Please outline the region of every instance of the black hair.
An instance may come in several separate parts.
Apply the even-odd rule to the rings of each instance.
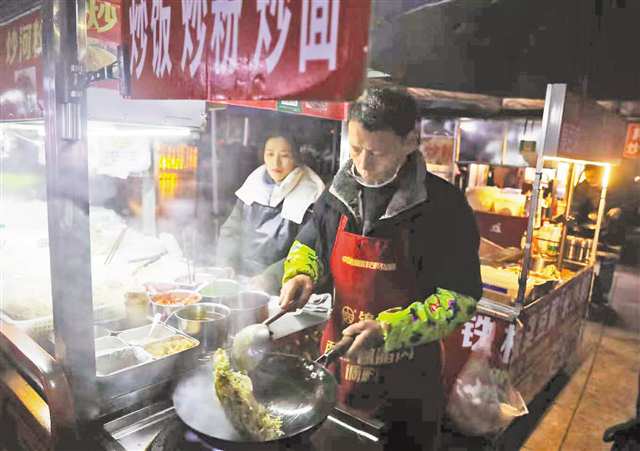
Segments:
[[[264,140],[264,143],[262,147],[259,151],[262,160],[264,160],[264,153],[266,144],[270,139],[275,138],[282,138],[286,140],[289,144],[291,148],[293,158],[297,166],[302,165],[302,157],[298,141],[295,136],[291,133],[285,130],[278,130],[267,134]]]
[[[404,139],[414,128],[418,117],[417,105],[414,99],[406,90],[397,88],[370,88],[357,100],[350,105],[349,112],[349,120],[355,120],[361,123],[369,132],[390,130]]]

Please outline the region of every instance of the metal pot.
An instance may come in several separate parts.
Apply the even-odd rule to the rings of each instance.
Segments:
[[[219,279],[207,284],[197,291],[203,296],[205,302],[221,303],[230,306],[237,302],[237,300],[240,290],[240,286],[237,281],[230,279]]]
[[[201,267],[196,269],[191,281],[188,275],[181,276],[175,279],[176,282],[182,285],[186,285],[199,286],[203,284],[209,284],[221,279],[228,280],[233,277],[233,271],[231,268],[211,267]]]
[[[575,261],[576,260],[577,252],[577,244],[578,242],[576,237],[572,236],[567,236],[565,246],[565,258],[569,260]]]
[[[240,330],[249,325],[259,323],[265,320],[269,317],[268,304],[270,298],[267,293],[259,291],[241,291],[236,298],[230,297],[221,301],[230,308],[231,313],[230,322],[230,332],[233,336]]]
[[[203,352],[206,354],[213,352],[218,348],[224,346],[229,333],[229,328],[231,311],[227,306],[215,303],[199,303],[182,307],[175,313],[178,329],[184,333],[193,337],[199,340],[201,344]]]

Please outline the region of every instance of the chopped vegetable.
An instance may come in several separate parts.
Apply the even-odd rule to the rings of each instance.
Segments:
[[[217,396],[224,410],[227,417],[239,433],[249,438],[258,441],[274,440],[284,435],[282,431],[282,419],[276,415],[271,414],[267,409],[256,400],[253,394],[253,386],[250,378],[245,374],[232,370],[226,353],[223,349],[219,349],[215,352],[214,363],[215,388]]]
[[[151,296],[152,301],[157,304],[164,305],[188,305],[196,303],[201,299],[201,295],[195,292],[169,291],[170,292],[159,293]]]
[[[186,338],[177,335],[161,341],[148,344],[144,346],[144,349],[154,357],[159,358],[178,353],[191,348],[194,347],[194,343]]]

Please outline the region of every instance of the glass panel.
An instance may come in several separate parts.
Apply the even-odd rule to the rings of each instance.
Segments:
[[[455,130],[456,120],[422,119],[420,131],[420,149],[427,165],[429,171],[440,176],[449,181],[454,170],[452,170],[455,139]]]
[[[460,153],[459,160],[462,162],[474,162],[494,164],[501,164],[506,123],[506,121],[473,119],[462,119],[460,125]]]
[[[536,161],[536,144],[541,131],[541,121],[530,119],[491,120],[473,119],[462,119],[460,127],[460,152],[459,161],[464,162],[476,162],[497,165],[523,167],[535,167]]]
[[[304,163],[317,173],[327,185],[337,171],[339,162],[338,149],[333,149],[333,139],[339,132],[339,122],[278,112],[233,107],[218,113],[217,122],[217,138],[219,157],[224,170],[220,172],[219,187],[220,198],[222,205],[223,217],[227,217],[236,201],[235,191],[242,185],[248,175],[264,162],[263,151],[266,138],[277,132],[286,132],[296,140]]]
[[[236,195],[237,191],[254,171],[264,163],[265,147],[268,138],[285,135],[286,140],[292,139],[299,150],[299,160],[292,163],[299,166],[301,162],[316,173],[328,185],[338,169],[339,163],[338,139],[340,123],[335,121],[270,111],[234,107],[218,113],[216,139],[221,169],[217,185],[220,205],[219,216],[225,242],[221,238],[216,266],[231,266],[241,279],[263,275],[268,266],[284,258],[301,226],[293,220],[283,218],[280,213],[283,208],[284,200],[276,205],[260,207],[256,205],[270,198],[276,184],[267,171],[259,181],[254,177],[255,187],[252,192],[259,201],[246,208]],[[275,272],[268,275],[269,283],[262,284],[258,287],[273,294],[279,293],[281,277],[276,277]],[[282,180],[293,187],[298,179]],[[311,176],[304,175],[308,184]],[[238,214],[230,218],[232,210]],[[300,217],[303,222],[309,215]],[[309,207],[305,203],[302,212]],[[285,170],[293,170],[293,166]]]
[[[169,318],[170,309],[151,302],[155,293],[170,290],[193,290],[203,287],[215,279],[235,277],[238,285],[275,292],[280,290],[245,283],[256,274],[245,273],[235,267],[235,274],[225,268],[217,268],[216,247],[221,226],[238,200],[236,192],[250,174],[264,162],[264,145],[268,136],[285,130],[294,137],[300,151],[300,159],[328,183],[337,169],[339,122],[266,111],[232,107],[215,112],[215,127],[210,123],[202,101],[197,122],[177,122],[176,110],[184,101],[146,101],[145,115],[141,114],[139,102],[118,100],[119,93],[101,88],[91,88],[89,98],[100,98],[104,102],[89,102],[88,140],[92,275],[94,322],[113,331],[120,331],[149,323],[158,311],[171,327],[180,327],[175,317]],[[234,236],[226,240],[233,248],[242,248],[240,262],[250,258],[257,248],[243,234],[246,229],[260,238],[268,234],[260,221],[253,221],[254,217],[244,217],[233,228]],[[284,257],[296,235],[288,232],[295,226],[281,219],[278,208],[262,205],[267,210],[268,220],[276,224],[276,236],[288,234],[292,240],[284,244],[278,241],[285,254],[273,259],[273,263]],[[266,247],[274,247],[273,240],[266,239]],[[211,136],[212,127],[217,134]]]
[[[535,167],[536,163],[536,146],[541,130],[541,120],[519,119],[508,121],[507,132],[507,145],[503,165],[525,167]]]
[[[130,327],[148,322],[148,306],[136,304],[146,302],[145,284],[152,282],[173,283],[188,272],[182,249],[190,249],[189,259],[195,259],[199,240],[196,231],[196,218],[198,186],[196,177],[199,163],[199,151],[196,134],[190,128],[173,126],[135,125],[115,122],[89,121],[88,132],[92,272],[94,320],[100,323],[130,317]],[[131,317],[132,312],[140,315],[135,318]],[[131,311],[127,312],[126,305],[131,305]]]
[[[36,122],[0,123],[0,213],[0,276],[0,321],[8,321],[27,331],[35,337],[46,334],[52,325],[51,283],[46,194],[46,177],[44,151],[44,136],[42,123]]]

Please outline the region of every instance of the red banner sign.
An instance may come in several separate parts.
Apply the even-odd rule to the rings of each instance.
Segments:
[[[0,120],[20,120],[41,118],[43,113],[42,54],[43,46],[41,9],[37,9],[0,26]],[[88,46],[85,64],[87,70],[96,70],[113,62],[117,57],[117,47],[120,43],[121,35],[121,13],[120,0],[86,0]],[[100,86],[117,89],[117,83],[113,81],[101,82]]]
[[[86,8],[87,14],[86,18],[87,28],[87,43],[88,45],[85,64],[87,70],[94,71],[106,66],[116,61],[118,52],[118,47],[121,43],[121,28],[122,20],[120,0],[87,0]],[[118,81],[114,80],[106,80],[93,85],[94,86],[111,88],[118,91]]]
[[[640,123],[632,123],[628,125],[627,134],[623,156],[626,158],[640,158]]]
[[[354,99],[362,90],[365,76],[370,8],[370,0],[123,0],[123,40],[130,52],[131,92],[133,98],[162,99],[204,99],[215,100],[238,99],[256,100],[260,99],[335,100]]]
[[[37,9],[14,20],[0,27],[0,119],[20,120],[34,118],[42,117],[42,106],[40,100],[42,96],[42,20],[40,10]]]
[[[121,0],[87,0],[86,8],[87,12],[87,33],[89,37],[97,38],[102,41],[106,41],[118,44],[121,42]]]

